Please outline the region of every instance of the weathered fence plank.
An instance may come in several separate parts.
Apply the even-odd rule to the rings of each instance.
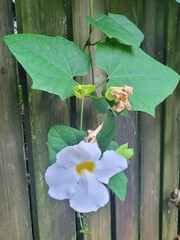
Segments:
[[[31,129],[26,129],[30,132],[32,140],[32,155],[29,160],[33,164],[31,165],[32,187],[35,183],[37,211],[38,227],[35,228],[36,239],[45,240],[60,240],[75,239],[76,232],[75,229],[74,213],[69,207],[67,201],[57,201],[50,198],[47,193],[48,188],[45,182],[44,173],[49,164],[48,160],[47,141],[47,133],[50,127],[55,124],[61,124],[70,125],[70,111],[68,102],[61,102],[58,97],[44,92],[33,90],[29,89],[30,123]],[[16,3],[17,9],[18,31],[21,33],[36,33],[50,35],[61,35],[66,36],[66,23],[65,2],[61,0],[45,1],[36,0],[28,1],[17,0]],[[36,207],[34,204],[34,211],[36,211]],[[34,174],[35,179],[32,178]]]
[[[156,112],[156,119],[151,118],[144,114],[142,118],[143,125],[141,129],[142,131],[141,140],[142,138],[141,157],[142,160],[141,165],[141,223],[141,239],[148,239],[146,240],[155,239],[153,240],[159,239],[159,190],[160,158],[160,113]]]
[[[75,42],[83,49],[84,46],[88,38],[89,29],[89,25],[85,21],[85,17],[90,15],[89,1],[84,0],[72,1],[73,23],[73,33]],[[110,204],[109,204],[103,208],[98,210],[98,212],[89,215],[88,219],[88,223],[91,234],[83,237],[87,240],[111,239],[111,231],[110,208]],[[96,120],[91,100],[87,100],[85,103],[84,120],[83,130],[94,129],[97,127],[98,121]],[[94,1],[93,8],[94,18],[96,15],[96,13],[104,13],[106,9],[106,4],[102,1]],[[96,85],[105,78],[101,71],[97,68],[95,68],[95,83]],[[95,30],[92,35],[92,44],[102,38],[103,34]],[[86,85],[87,83],[91,84],[92,76],[90,72],[86,80]],[[92,49],[92,56],[95,60],[95,46]],[[78,113],[80,111],[77,109]],[[102,117],[101,120],[102,122]]]
[[[116,214],[116,231],[115,235],[117,240],[122,240],[131,239],[135,240],[138,239],[139,231],[139,198],[140,200],[139,192],[140,176],[139,153],[140,149],[139,146],[139,135],[138,118],[139,118],[137,113],[130,113],[127,119],[126,117],[117,119],[117,123],[116,136],[117,139],[120,144],[128,143],[130,147],[134,149],[134,155],[132,159],[131,158],[131,163],[126,171],[128,178],[127,196],[124,202],[122,202],[116,197],[116,204],[115,208]],[[143,6],[141,1],[124,1],[114,0],[109,2],[109,6],[110,12],[122,14],[126,16],[133,22],[140,25],[140,21],[142,13],[139,9]]]
[[[5,240],[21,240],[23,239],[32,240],[32,234],[28,196],[25,161],[23,151],[22,125],[20,113],[20,108],[18,96],[18,89],[15,66],[15,61],[7,48],[0,38],[0,110],[0,214],[1,218],[0,223],[0,239]],[[0,3],[0,37],[9,34],[13,32],[12,14],[11,1],[2,0]]]
[[[170,193],[174,191],[175,188],[179,188],[180,186],[179,178],[180,174],[180,163],[179,159],[180,147],[180,106],[179,102],[180,90],[180,85],[175,91],[173,95],[169,97],[166,101],[165,110],[166,110],[165,115],[164,140],[164,153],[163,176],[163,189],[162,194],[163,206],[162,239],[173,239],[179,234],[180,228],[178,230],[178,226],[180,226],[180,219],[178,220],[178,210],[172,203],[168,202],[168,198],[170,197]],[[166,23],[167,23],[167,60],[167,64],[174,69],[180,74],[180,64],[179,66],[180,58],[180,26],[178,23],[180,20],[180,6],[174,1],[169,1]]]
[[[139,225],[139,207],[138,209],[139,203],[139,179],[140,173],[139,164],[138,133],[138,117],[136,113],[131,113],[128,118],[122,118],[117,121],[118,124],[116,130],[116,138],[120,144],[128,143],[129,147],[134,149],[134,155],[132,159],[131,158],[131,163],[126,171],[128,178],[127,194],[126,198],[124,202],[122,202],[118,199],[116,199],[115,214],[116,212],[116,239],[119,240],[133,239],[134,240],[138,239]]]
[[[141,210],[141,220],[140,235],[141,239],[152,240],[159,240],[160,228],[159,223],[160,217],[159,213],[160,201],[159,202],[160,194],[160,175],[161,153],[161,140],[162,108],[160,105],[156,110],[155,119],[146,114],[142,114],[141,121]],[[143,43],[143,47],[146,52],[157,60],[163,63],[163,47],[164,27],[163,23],[165,10],[161,1],[158,2],[154,0],[150,2],[146,1],[144,5],[144,23],[143,30],[145,34],[145,39]],[[161,11],[156,11],[161,7]]]

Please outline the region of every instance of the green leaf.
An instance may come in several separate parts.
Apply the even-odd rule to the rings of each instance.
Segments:
[[[49,92],[60,96],[63,101],[73,95],[72,88],[78,84],[78,83],[73,80],[73,76],[83,76],[87,74],[89,69],[89,56],[83,53],[78,47],[75,43],[71,42],[60,36],[54,37],[47,36],[43,35],[31,34],[16,34],[12,35],[4,36],[4,40],[8,46],[11,51],[27,72],[33,80],[32,88],[41,90]]]
[[[127,143],[125,144],[124,144],[120,146],[116,149],[116,152],[127,159],[127,160],[131,158],[132,157],[134,153],[132,148],[128,148],[128,143]]]
[[[114,150],[115,151],[118,147],[118,143],[114,141],[111,141],[107,149],[108,150]]]
[[[89,96],[93,91],[94,93],[95,87],[94,85],[77,85],[79,86],[75,86],[73,89],[74,94],[77,98],[81,99],[87,96]]]
[[[133,110],[146,112],[154,116],[155,112],[155,107],[161,102],[169,95],[173,92],[179,81],[179,75],[171,69],[158,62],[149,56],[145,53],[138,47],[126,46],[116,41],[111,41],[107,43],[99,43],[97,47],[96,58],[96,62],[97,66],[105,71],[108,75],[109,80],[108,87],[113,86],[121,87],[127,85],[133,87],[133,95],[129,99]]]
[[[107,117],[104,123],[103,124],[101,131],[98,133],[96,138],[98,143],[99,148],[101,149],[102,153],[107,149],[112,140],[114,136],[115,128],[115,119],[114,115],[112,111],[109,111],[107,115]]]
[[[143,33],[127,18],[123,15],[115,14],[108,13],[108,16],[103,14],[97,14],[97,16],[96,20],[93,19],[89,17],[86,17],[86,21],[91,24],[95,26],[100,30],[106,34],[109,38],[115,38],[121,42],[122,43],[128,45],[135,45],[139,46],[141,43],[144,37]]]
[[[109,108],[106,100],[104,99],[98,99],[92,98],[92,101],[95,108],[96,113],[101,113],[99,114],[107,113],[109,110]],[[94,96],[97,96],[96,92],[94,92],[90,95]]]
[[[52,127],[51,127],[48,133],[48,146],[50,163],[54,163],[56,160],[56,155],[59,151],[68,146],[72,146],[77,144],[84,139],[87,135],[88,134],[84,131],[80,131],[76,129],[72,128],[68,126],[60,125],[56,125]]]
[[[112,191],[114,193],[115,193],[118,198],[122,201],[124,201],[126,197],[127,188],[127,184],[128,180],[124,172],[121,172],[117,174],[110,178],[108,185]]]
[[[180,3],[180,0],[174,0],[178,3]]]

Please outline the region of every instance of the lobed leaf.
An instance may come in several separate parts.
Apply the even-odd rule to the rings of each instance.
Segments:
[[[71,127],[62,125],[56,125],[52,127],[51,127],[48,133],[48,146],[50,163],[54,163],[56,160],[56,155],[59,151],[68,146],[72,146],[77,144],[84,139],[87,135],[88,134],[84,131],[81,131]]]
[[[122,15],[108,13],[108,16],[104,14],[97,14],[97,18],[95,20],[89,17],[86,17],[86,21],[91,24],[95,26],[100,30],[106,34],[109,38],[115,38],[122,43],[128,45],[135,45],[139,46],[144,38],[144,36],[142,32],[136,27],[136,25],[132,23],[129,19]]]
[[[107,101],[104,99],[98,99],[92,98],[92,101],[95,108],[96,113],[101,113],[99,114],[107,113],[109,111],[109,107]],[[97,96],[97,94],[98,93],[94,92],[90,95],[95,96]]]
[[[124,201],[126,197],[127,188],[127,184],[128,180],[126,174],[123,172],[121,172],[117,174],[110,178],[108,185],[110,189],[111,189],[113,193],[115,193],[118,198],[122,201]]]
[[[107,149],[111,142],[114,136],[115,128],[115,119],[114,115],[112,111],[109,111],[107,115],[107,117],[104,123],[103,124],[101,131],[98,133],[96,138],[98,143],[99,148],[101,149],[102,153]]]
[[[78,84],[78,83],[73,80],[73,77],[78,76],[83,76],[87,74],[89,69],[89,56],[83,53],[75,43],[69,41],[64,38],[59,36],[55,37],[48,36],[35,34],[14,34],[12,35],[4,36],[4,40],[8,46],[11,51],[27,72],[33,80],[32,88],[49,92],[60,96],[63,101],[73,95],[72,88]]]
[[[114,141],[111,141],[107,149],[108,150],[114,150],[115,151],[118,147],[118,143]],[[123,156],[123,155],[122,154],[122,156]]]
[[[167,96],[171,94],[177,85],[179,81],[179,75],[171,69],[158,62],[149,56],[138,47],[128,46],[122,44],[116,41],[111,41],[107,43],[99,43],[97,47],[96,58],[96,62],[97,66],[106,72],[108,76],[109,81],[106,87],[114,86],[121,87],[127,85],[133,87],[133,95],[129,99],[133,110],[146,112],[154,116],[155,112],[155,107],[164,100]]]

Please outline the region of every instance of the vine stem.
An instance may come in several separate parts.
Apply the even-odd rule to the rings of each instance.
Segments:
[[[94,71],[92,55],[91,50],[91,46],[90,48],[91,42],[91,36],[93,29],[93,28],[92,24],[90,24],[89,29],[89,34],[88,39],[83,49],[84,52],[86,45],[88,48],[88,50],[90,58],[91,71],[92,77],[92,85],[94,85]],[[78,216],[80,223],[81,231],[84,234],[90,234],[88,227],[88,224],[84,222],[84,215],[82,215],[78,212]],[[83,123],[84,105],[84,98],[82,98],[81,103],[80,123],[80,131],[82,131],[83,127]],[[93,16],[93,0],[89,0],[89,12],[91,19]],[[81,76],[81,84],[83,84],[83,79]]]
[[[91,42],[91,37],[93,29],[92,23],[91,25],[90,23],[89,30],[88,45],[88,50],[90,58],[91,69],[92,81],[92,85],[94,85],[94,69],[91,50],[90,44]],[[90,17],[93,18],[93,0],[89,0],[89,7]]]
[[[90,17],[93,17],[93,0],[89,0],[89,7],[90,13]]]
[[[89,34],[87,42],[88,50],[90,58],[91,69],[92,77],[92,85],[94,85],[94,70],[92,56],[90,45],[91,41],[91,36],[93,29],[92,23],[91,25],[90,23],[89,30]],[[83,124],[83,119],[84,103],[84,98],[82,98],[81,103],[81,107],[80,122],[80,129],[82,132]],[[89,12],[91,19],[93,16],[93,0],[89,0]],[[81,84],[83,84],[83,78],[81,78]],[[84,51],[86,46],[85,44],[83,51]]]
[[[91,234],[91,233],[88,228],[88,225],[85,220],[88,216],[86,216],[83,214],[79,212],[77,212],[77,217],[79,218],[80,226],[81,228],[80,233],[87,234]]]
[[[95,82],[94,81],[94,68],[92,58],[91,49],[89,45],[88,44],[88,49],[90,58],[91,70],[92,80],[92,84],[93,86]]]
[[[83,119],[84,105],[84,98],[82,98],[81,103],[81,108],[80,121],[80,129],[82,132],[83,123]]]
[[[83,224],[81,215],[78,211],[77,215],[79,219],[80,223],[81,230],[83,228]]]

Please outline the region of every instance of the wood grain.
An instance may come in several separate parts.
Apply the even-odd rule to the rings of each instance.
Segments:
[[[47,134],[49,129],[52,125],[59,124],[70,125],[70,110],[68,101],[63,102],[56,96],[40,91],[30,89],[31,81],[28,77],[28,92],[24,89],[26,93],[25,97],[29,102],[25,107],[25,115],[29,114],[29,119],[26,119],[27,135],[29,142],[29,163],[31,179],[31,187],[33,192],[32,196],[33,206],[33,213],[34,219],[37,223],[34,228],[35,239],[46,240],[52,239],[53,240],[60,240],[75,239],[76,233],[74,212],[69,207],[68,201],[57,201],[49,197],[47,193],[48,188],[44,178],[44,174],[47,168],[50,164],[48,160],[47,139]],[[30,1],[16,1],[18,26],[18,31],[22,33],[34,33],[50,35],[54,36],[59,35],[66,36],[66,15],[64,1],[59,0],[47,1],[36,0]],[[22,83],[25,87],[25,81],[21,78]]]
[[[130,148],[134,148],[134,155],[128,168],[125,172],[126,172],[128,179],[127,195],[125,201],[121,202],[117,197],[116,202],[115,208],[116,214],[116,224],[115,235],[117,240],[121,240],[132,239],[134,240],[139,239],[139,232],[140,224],[139,219],[140,189],[140,175],[141,171],[140,166],[140,145],[139,124],[139,114],[131,112],[128,117],[122,117],[117,119],[116,138],[119,144],[128,143]],[[114,0],[109,2],[110,12],[124,15],[141,28],[142,22],[141,23],[142,13],[142,1],[118,1]]]
[[[30,215],[30,211],[28,199],[28,193],[26,177],[26,173],[25,160],[23,150],[22,123],[21,120],[18,94],[18,90],[15,66],[15,61],[2,40],[2,37],[13,32],[11,1],[2,0],[0,3],[0,12],[1,10],[0,19],[0,60],[0,214],[1,218],[0,223],[0,239],[5,240],[3,239],[21,240],[23,239],[32,240],[32,233]]]
[[[161,223],[160,214],[160,187],[161,189],[160,180],[160,175],[161,173],[160,166],[162,162],[161,147],[162,130],[161,129],[162,123],[163,125],[162,105],[157,107],[155,115],[155,118],[151,117],[146,114],[141,114],[141,197],[140,220],[141,218],[140,235],[141,239],[152,240],[158,240],[160,232],[160,221]],[[164,17],[165,11],[164,6],[162,2],[153,1],[149,2],[147,1],[144,5],[144,24],[143,28],[145,35],[145,39],[143,43],[143,48],[145,51],[147,53],[158,61],[163,62],[164,53],[163,44],[165,34],[164,31]],[[162,9],[160,13],[156,11],[161,6]]]
[[[164,139],[164,153],[163,176],[163,181],[162,202],[163,208],[162,235],[162,239],[174,239],[178,234],[178,226],[180,226],[180,219],[178,220],[178,209],[174,205],[167,201],[171,192],[177,187],[178,189],[180,186],[179,178],[180,174],[180,163],[179,159],[180,147],[180,106],[179,102],[180,98],[180,86],[178,86],[173,95],[169,97],[166,101],[165,110],[166,110],[165,114]],[[168,16],[166,20],[167,22],[167,65],[175,70],[180,74],[180,67],[179,63],[180,59],[180,26],[178,23],[180,20],[180,6],[175,2],[169,1],[167,16]]]

